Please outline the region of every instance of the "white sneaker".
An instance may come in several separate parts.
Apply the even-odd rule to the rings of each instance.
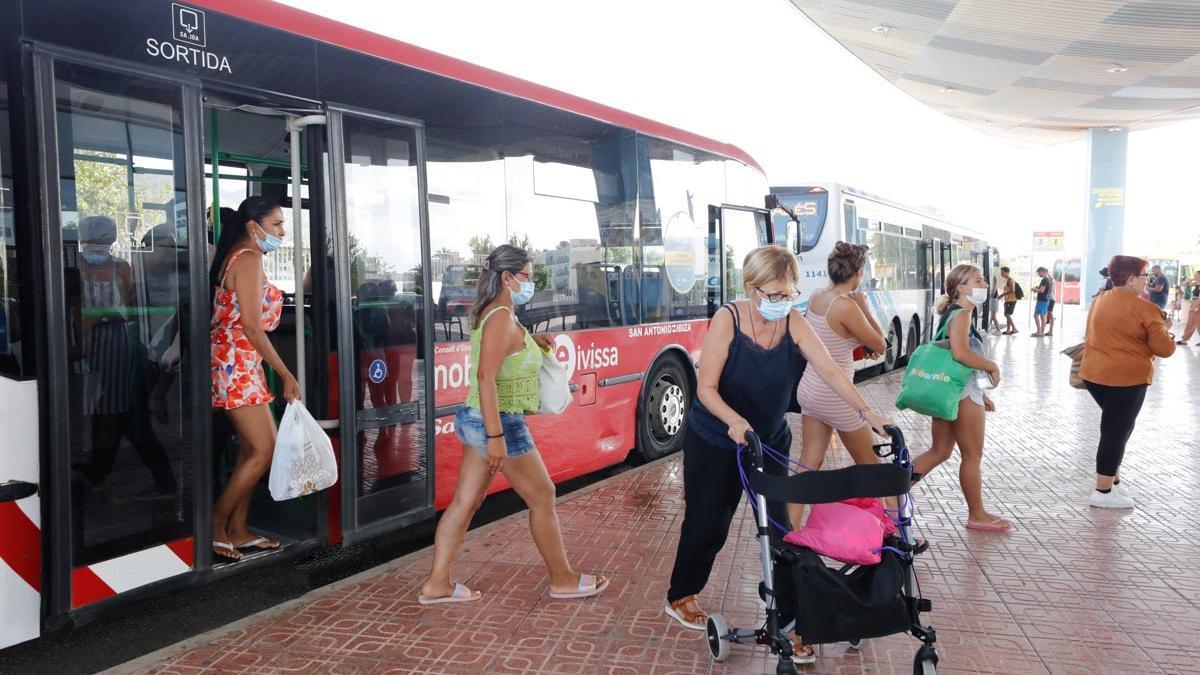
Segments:
[[[1106,494],[1094,490],[1091,495],[1089,502],[1089,506],[1099,508],[1130,509],[1135,507],[1135,503],[1131,498],[1121,495],[1115,490]]]
[[[1113,493],[1115,493],[1122,497],[1132,499],[1131,490],[1123,483],[1113,485]]]

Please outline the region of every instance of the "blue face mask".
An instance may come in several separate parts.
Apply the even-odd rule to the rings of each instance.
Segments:
[[[520,290],[513,292],[510,289],[512,300],[515,305],[521,305],[526,303],[532,299],[535,291],[535,286],[533,282],[528,282],[522,281],[520,284]]]
[[[263,253],[270,253],[280,248],[283,243],[282,239],[270,233],[263,231],[267,238],[260,240],[256,240]]]
[[[772,302],[764,298],[760,302],[758,309],[761,316],[768,321],[776,321],[786,317],[792,306],[792,300],[783,300],[776,302]]]
[[[81,252],[83,259],[92,265],[100,265],[107,261],[109,257],[109,253],[105,251],[86,250]]]

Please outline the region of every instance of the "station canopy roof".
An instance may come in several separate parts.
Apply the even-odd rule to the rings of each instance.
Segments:
[[[1077,138],[1085,128],[1121,128],[1135,130],[1200,117],[1200,0],[790,0],[801,12],[886,79],[929,106],[989,133],[1029,142],[1065,142]]]

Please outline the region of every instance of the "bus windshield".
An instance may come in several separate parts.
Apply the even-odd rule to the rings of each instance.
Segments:
[[[805,192],[797,194],[776,194],[779,206],[794,216],[795,220],[781,213],[773,214],[772,218],[776,242],[784,243],[798,253],[807,252],[816,246],[825,225],[828,206],[828,193],[820,188],[812,188],[812,192]]]

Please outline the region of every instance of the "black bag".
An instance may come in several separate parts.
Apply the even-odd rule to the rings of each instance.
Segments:
[[[1015,296],[1017,300],[1022,300],[1025,296],[1023,289],[1019,283],[1014,281],[1015,292]]]
[[[879,564],[871,566],[859,566],[846,573],[826,566],[821,557],[809,549],[785,544],[780,552],[778,574],[791,574],[794,584],[794,597],[786,597],[781,591],[779,599],[782,607],[796,607],[796,631],[807,644],[822,644],[869,638],[908,632],[912,623],[907,600],[902,596],[905,564],[896,555],[885,551]]]

